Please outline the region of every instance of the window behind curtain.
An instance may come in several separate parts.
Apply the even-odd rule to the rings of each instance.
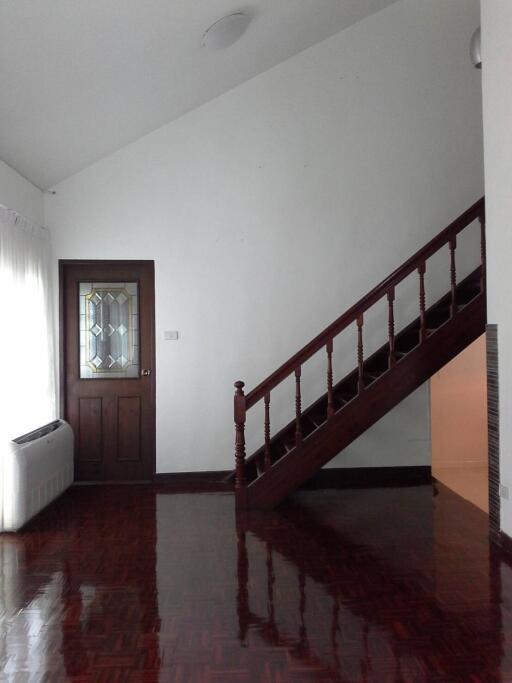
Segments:
[[[54,332],[52,308],[50,262],[50,241],[48,231],[27,221],[13,212],[0,206],[0,378],[0,437],[2,441],[14,438],[43,425],[56,417],[56,392],[54,350]]]

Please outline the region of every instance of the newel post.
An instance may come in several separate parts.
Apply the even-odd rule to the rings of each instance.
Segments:
[[[245,432],[246,410],[246,403],[243,388],[245,386],[243,381],[235,381],[234,411],[235,433],[235,459],[236,463],[235,478],[235,490],[237,507],[245,507],[246,486],[245,465]]]

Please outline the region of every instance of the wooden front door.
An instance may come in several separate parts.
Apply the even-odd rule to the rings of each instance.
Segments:
[[[151,479],[155,470],[154,268],[153,261],[65,261],[60,263],[61,305],[62,383],[64,415],[71,425],[75,436],[75,478],[79,481],[138,481]]]

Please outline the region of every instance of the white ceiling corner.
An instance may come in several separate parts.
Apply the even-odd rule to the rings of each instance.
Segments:
[[[233,4],[233,0],[53,0],[10,0],[0,3],[0,158],[38,186],[45,189],[101,158],[314,44],[395,2],[391,0],[252,0],[243,7]],[[211,52],[201,47],[201,39],[206,28],[225,15],[240,10],[250,11],[255,18],[242,38],[226,50]]]

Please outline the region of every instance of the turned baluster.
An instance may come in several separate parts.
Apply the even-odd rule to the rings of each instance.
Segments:
[[[453,317],[457,312],[456,280],[456,273],[455,252],[457,240],[455,235],[450,240],[449,244],[450,252],[450,271],[451,293],[451,317]]]
[[[264,396],[264,464],[265,473],[271,468],[270,445],[270,392]]]
[[[363,391],[364,387],[363,364],[363,335],[362,331],[364,319],[362,314],[357,317],[357,350],[358,372],[358,392],[359,394]]]
[[[235,460],[236,464],[235,475],[235,489],[237,504],[240,506],[244,506],[246,485],[245,466],[245,434],[246,408],[245,397],[243,389],[244,385],[243,381],[237,381],[234,385],[236,389],[234,399],[235,444]]]
[[[424,342],[427,336],[426,327],[425,295],[425,286],[424,279],[426,268],[425,262],[423,262],[418,266],[419,282],[419,292],[420,314],[420,341]]]
[[[301,367],[299,366],[295,371],[295,378],[296,392],[295,396],[296,416],[295,439],[295,445],[297,446],[301,443],[302,439],[301,412],[301,387],[300,383],[301,373]]]
[[[485,291],[486,279],[486,247],[485,224],[485,218],[483,215],[479,217],[481,237],[481,270],[480,285],[480,289],[482,293]]]
[[[396,360],[395,355],[395,343],[394,320],[394,308],[395,290],[393,286],[387,293],[388,305],[388,326],[389,348],[389,354],[388,367],[391,368],[395,365]]]
[[[327,358],[327,417],[330,418],[334,413],[333,385],[332,353],[333,351],[333,341],[332,339],[327,342],[326,346]]]

